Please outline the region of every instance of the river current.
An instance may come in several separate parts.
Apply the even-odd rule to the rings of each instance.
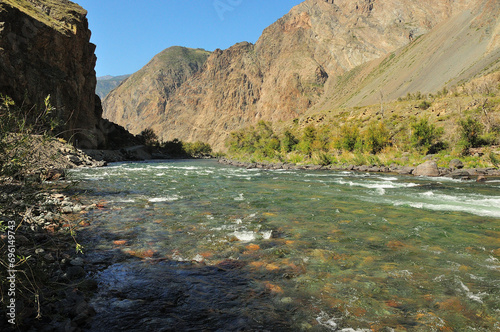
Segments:
[[[69,175],[84,198],[100,201],[102,207],[83,216],[90,225],[83,230],[87,260],[96,267],[95,277],[100,287],[91,302],[97,312],[89,331],[387,331],[500,331],[500,180],[480,183],[439,178],[422,178],[352,172],[269,170],[236,168],[205,160],[113,164],[104,168],[72,170]]]

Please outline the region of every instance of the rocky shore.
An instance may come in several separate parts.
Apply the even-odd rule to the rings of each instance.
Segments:
[[[2,306],[0,306],[0,331],[80,331],[95,312],[87,302],[97,285],[89,276],[87,265],[83,258],[82,247],[79,243],[78,231],[90,224],[86,214],[94,209],[101,208],[99,204],[79,201],[77,197],[67,193],[72,184],[65,181],[65,170],[72,168],[105,166],[106,162],[93,159],[83,152],[58,140],[45,141],[34,138],[31,166],[21,177],[0,178],[0,265],[0,277],[4,280],[15,275],[12,284],[2,282]],[[12,299],[15,303],[15,319],[10,321],[11,317],[5,304]]]
[[[245,162],[223,158],[219,159],[219,163],[238,167],[274,170],[284,169],[285,170],[322,170],[345,171],[350,171],[376,173],[386,173],[404,175],[436,177],[449,177],[455,179],[483,181],[490,177],[500,177],[500,170],[493,168],[482,168],[464,169],[463,163],[457,159],[452,160],[447,168],[439,167],[436,161],[431,158],[417,166],[403,166],[392,164],[388,166],[370,165],[364,165],[360,166],[354,165],[329,165],[325,166],[312,164],[304,165],[298,165],[290,163],[255,163]]]
[[[40,331],[79,331],[95,313],[87,301],[91,293],[97,288],[97,283],[88,277],[77,234],[78,229],[89,224],[85,219],[86,213],[100,206],[96,204],[83,204],[68,196],[60,193],[63,189],[60,184],[40,189],[12,183],[1,185],[0,204],[2,208],[0,217],[2,221],[15,221],[15,228],[13,233],[2,232],[0,236],[2,245],[0,260],[5,263],[7,256],[7,243],[14,244],[16,261],[15,266],[15,326],[3,318],[8,317],[3,305],[0,311],[3,317],[0,321],[0,330],[5,331],[13,330]],[[9,239],[8,234],[14,236]]]

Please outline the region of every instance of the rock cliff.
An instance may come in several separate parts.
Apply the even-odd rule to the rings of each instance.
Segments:
[[[357,86],[378,69],[377,64],[389,54],[412,46],[417,40],[438,28],[442,29],[440,42],[448,45],[456,35],[449,29],[443,29],[449,21],[459,25],[459,17],[471,18],[460,22],[468,26],[481,20],[484,24],[475,28],[479,33],[473,36],[485,36],[490,54],[496,54],[499,38],[494,38],[498,9],[494,0],[357,0],[306,0],[265,30],[255,45],[244,42],[225,50],[215,50],[202,66],[188,76],[183,75],[175,89],[167,88],[159,95],[151,92],[151,86],[157,84],[155,80],[120,87],[120,94],[113,93],[105,100],[105,116],[135,133],[151,126],[163,139],[202,140],[211,144],[216,149],[224,149],[224,143],[229,132],[262,120],[276,121],[293,119],[313,108],[338,105],[330,96],[340,99],[359,91]],[[473,60],[482,56],[483,48],[474,54],[469,50],[475,45],[471,42],[460,54],[470,54],[464,66],[451,71],[441,70],[442,82],[446,82],[475,62]],[[425,57],[426,48],[420,47],[413,57]],[[398,73],[406,74],[404,67],[416,59],[408,58]],[[410,88],[396,90],[390,97],[395,98]],[[428,70],[418,77],[423,83],[432,70]],[[403,75],[406,82],[413,80],[411,75]],[[355,102],[362,103],[369,99],[358,98]],[[436,39],[433,51],[439,53]],[[475,68],[469,76],[477,73],[480,68]],[[443,87],[436,84],[430,90]],[[378,86],[367,92],[378,91]],[[411,88],[422,88],[421,84]],[[365,68],[360,75],[360,68]]]
[[[151,126],[165,116],[171,118],[171,114],[164,114],[164,110],[170,107],[173,100],[172,96],[176,94],[179,87],[189,78],[194,78],[195,74],[199,72],[210,53],[204,50],[179,47],[171,47],[158,54],[145,66],[122,82],[119,87],[111,92],[104,101],[104,117],[115,123],[120,124],[134,134],[138,134],[144,129]]]
[[[45,98],[50,95],[52,105],[56,107],[60,118],[66,123],[65,138],[72,138],[78,146],[86,148],[96,147],[105,139],[99,127],[102,113],[102,109],[99,98],[95,96],[96,76],[94,69],[96,60],[95,46],[89,42],[91,34],[86,17],[87,12],[76,4],[66,0],[1,0],[0,5],[0,93],[14,99],[18,105],[41,107]]]

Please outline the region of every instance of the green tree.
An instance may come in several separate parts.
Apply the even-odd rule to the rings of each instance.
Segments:
[[[140,134],[140,135],[142,138],[145,145],[151,146],[158,145],[158,137],[157,135],[152,128],[145,128]]]
[[[301,152],[311,157],[311,156],[313,149],[313,142],[315,141],[316,137],[316,129],[314,126],[310,125],[304,128],[302,138],[297,147]]]
[[[285,131],[281,140],[281,146],[284,152],[290,152],[294,149],[298,142],[297,138],[288,130],[285,130]]]
[[[206,143],[199,141],[192,143],[184,143],[183,145],[184,151],[185,149],[186,154],[192,157],[199,157],[210,156],[212,152],[212,149],[210,145]]]
[[[340,129],[340,146],[343,150],[348,151],[352,151],[355,149],[358,142],[360,138],[360,132],[358,127],[354,125],[344,124]]]

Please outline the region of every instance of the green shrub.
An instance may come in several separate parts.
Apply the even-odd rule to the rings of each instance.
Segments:
[[[341,127],[340,132],[340,146],[343,150],[348,151],[352,151],[356,148],[361,137],[360,136],[360,132],[358,127],[354,125],[348,125],[346,124]]]
[[[434,143],[438,139],[443,135],[444,131],[442,128],[438,128],[433,124],[429,123],[428,118],[421,118],[418,122],[413,122],[410,124],[412,131],[411,138],[411,142],[414,147],[418,148],[422,148],[429,149]]]
[[[212,153],[212,149],[210,145],[206,143],[200,142],[202,141],[196,141],[198,142],[190,143],[184,143],[183,147],[186,154],[187,154],[192,157],[199,157],[210,156]]]
[[[306,127],[305,127],[303,131],[303,135],[302,140],[305,141],[312,143],[316,138],[316,129],[314,126],[310,125]]]
[[[334,163],[334,158],[326,153],[322,152],[320,152],[314,160],[313,162],[318,165],[325,166],[332,165],[330,164]]]
[[[490,161],[493,165],[494,167],[498,169],[500,166],[500,158],[492,151],[490,151],[488,155],[488,157]]]
[[[483,131],[483,125],[476,119],[469,116],[464,119],[459,120],[458,125],[459,123],[460,144],[462,147],[463,152],[467,152],[469,148],[475,148],[481,146],[482,144],[481,136]]]
[[[290,152],[294,150],[298,142],[298,141],[294,135],[288,130],[286,130],[283,134],[283,136],[281,142],[281,146],[284,152]]]
[[[362,153],[356,153],[353,158],[352,163],[357,166],[367,165],[367,161],[365,157]]]
[[[173,139],[172,141],[168,141],[163,143],[162,145],[162,149],[166,152],[172,155],[177,156],[185,156],[186,154],[184,148],[184,143],[181,141],[177,139]]]
[[[431,107],[431,103],[425,100],[423,101],[417,106],[419,109],[426,110]]]
[[[280,141],[273,131],[270,122],[259,121],[256,127],[251,127],[236,131],[231,133],[227,142],[230,152],[243,152],[249,154],[256,154],[265,157],[272,157],[279,153],[281,145]]]
[[[367,150],[371,153],[375,154],[381,151],[385,147],[390,144],[390,135],[383,121],[378,123],[380,124],[371,123],[368,128],[364,136],[364,144]]]
[[[40,166],[33,153],[41,151],[33,151],[33,147],[37,144],[43,144],[54,137],[54,135],[62,130],[60,120],[56,115],[55,109],[50,102],[50,94],[44,101],[44,105],[39,108],[35,106],[29,108],[16,106],[13,100],[7,96],[0,95],[0,176],[17,177],[22,178]]]

